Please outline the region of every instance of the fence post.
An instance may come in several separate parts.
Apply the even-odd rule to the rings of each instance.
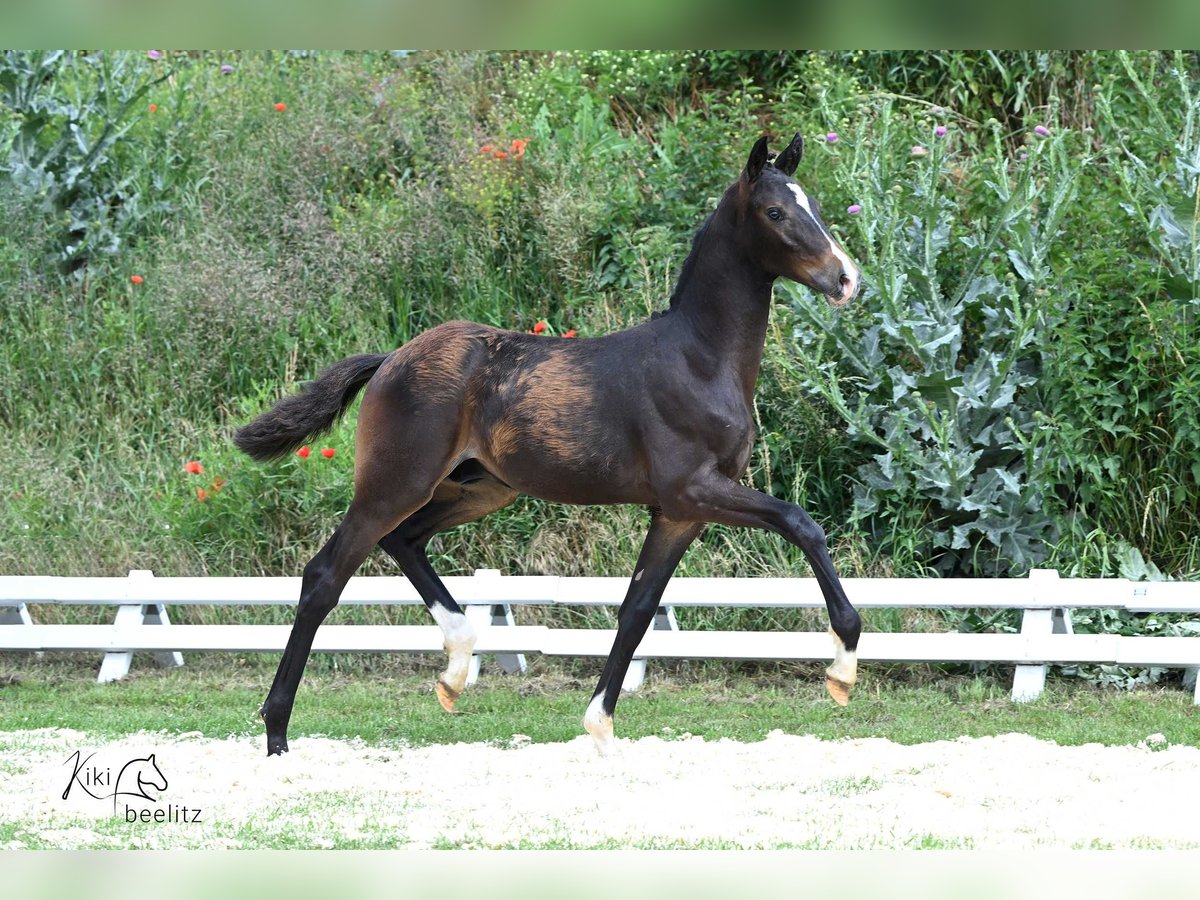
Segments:
[[[143,625],[160,625],[169,626],[170,622],[165,605],[158,602],[142,603],[142,596],[153,581],[153,572],[149,570],[131,570],[128,576],[127,599],[133,601],[119,606],[114,621],[114,630],[126,627],[135,627]],[[127,675],[132,661],[133,651],[112,651],[104,655],[96,681],[102,684],[121,679]],[[163,667],[182,666],[184,661],[180,652],[165,651],[154,653],[158,664]]]
[[[486,605],[471,605],[466,608],[465,613],[476,630],[477,634],[487,627],[502,626],[515,626],[515,621],[510,603],[493,603]],[[505,672],[526,672],[525,654],[499,653],[494,655],[497,663]],[[475,684],[478,678],[482,656],[474,653],[470,662],[466,684],[471,685]],[[498,579],[503,577],[499,569],[476,569],[473,577],[485,579]]]
[[[32,625],[33,623],[26,604],[23,602],[16,606],[0,606],[0,624],[7,625]]]
[[[0,606],[0,625],[32,625],[33,622],[26,603],[22,602],[17,606]],[[34,651],[35,658],[40,659],[44,657],[44,651]]]
[[[1194,705],[1200,705],[1200,673],[1200,667],[1189,667],[1184,669],[1182,680],[1182,684],[1185,690],[1191,689],[1193,692]]]
[[[1023,613],[1021,631],[1022,635],[1070,633],[1070,625],[1063,609],[1043,608],[1038,609],[1028,608]],[[1044,664],[1017,665],[1014,674],[1012,697],[1013,702],[1027,702],[1038,698],[1044,689],[1048,665]],[[1040,603],[1050,599],[1057,586],[1060,573],[1052,569],[1031,569],[1028,576],[1032,603]]]

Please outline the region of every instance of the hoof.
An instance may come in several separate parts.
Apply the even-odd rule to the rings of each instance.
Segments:
[[[597,701],[593,701],[584,717],[583,726],[593,739],[594,744],[601,757],[609,757],[615,753],[616,747],[612,717],[604,714]]]
[[[277,721],[273,724],[267,721],[267,714],[266,703],[259,709],[258,714],[263,720],[267,727],[267,756],[280,755],[289,751],[286,734],[287,729],[286,722],[281,729]]]
[[[606,742],[601,742],[598,738],[595,743],[596,748],[600,757],[606,759],[615,757],[617,753],[615,740],[611,739]]]
[[[594,745],[601,758],[608,758],[616,755],[616,744],[610,720],[606,727],[594,728],[585,726],[593,739]]]
[[[835,678],[827,675],[826,682],[826,686],[829,694],[836,703],[841,706],[847,706],[849,701],[849,695],[852,685]]]
[[[439,701],[444,710],[449,713],[453,713],[456,701],[461,695],[461,691],[455,691],[439,679],[435,685],[435,691]]]

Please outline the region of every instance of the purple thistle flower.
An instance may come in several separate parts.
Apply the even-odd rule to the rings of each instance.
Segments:
[[[159,50],[149,50],[146,55],[153,60],[158,60],[162,55]]]
[[[1021,152],[1018,157],[1019,161],[1024,161],[1028,159],[1028,154],[1025,152]]]
[[[911,149],[911,155],[916,156],[922,156],[927,155],[928,151],[924,146],[918,145],[914,145]]]
[[[942,125],[938,125],[934,130],[935,135],[939,137],[945,136],[947,132],[946,126]]]
[[[861,212],[862,206],[858,204],[853,204],[847,207],[847,213],[851,215],[856,215]]]
[[[839,139],[838,133],[834,132],[829,132],[826,136],[826,141],[831,144],[836,143]]]
[[[1044,137],[1049,135],[1049,129],[1044,126],[1039,124],[1040,125],[1035,126],[1034,131],[1037,134]]]
[[[225,64],[220,67],[220,71],[224,74],[228,74],[233,72],[233,65]]]

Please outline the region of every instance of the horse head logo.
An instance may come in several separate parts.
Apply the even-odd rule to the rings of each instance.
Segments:
[[[118,774],[113,786],[113,794],[114,816],[116,812],[117,800],[118,796],[139,797],[156,803],[158,798],[146,792],[149,788],[159,792],[165,791],[168,785],[167,779],[159,767],[153,753],[146,757],[131,760],[124,765]],[[123,790],[122,785],[130,780],[134,781],[129,790]],[[132,766],[132,772],[127,775]]]

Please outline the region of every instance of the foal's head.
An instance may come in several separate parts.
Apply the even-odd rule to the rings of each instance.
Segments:
[[[787,148],[771,164],[768,160],[766,135],[755,143],[736,189],[739,206],[740,233],[744,249],[767,273],[799,282],[825,295],[833,305],[842,306],[856,297],[860,284],[860,271],[842,248],[831,236],[820,216],[819,204],[791,177],[803,154],[803,138],[797,133]]]

